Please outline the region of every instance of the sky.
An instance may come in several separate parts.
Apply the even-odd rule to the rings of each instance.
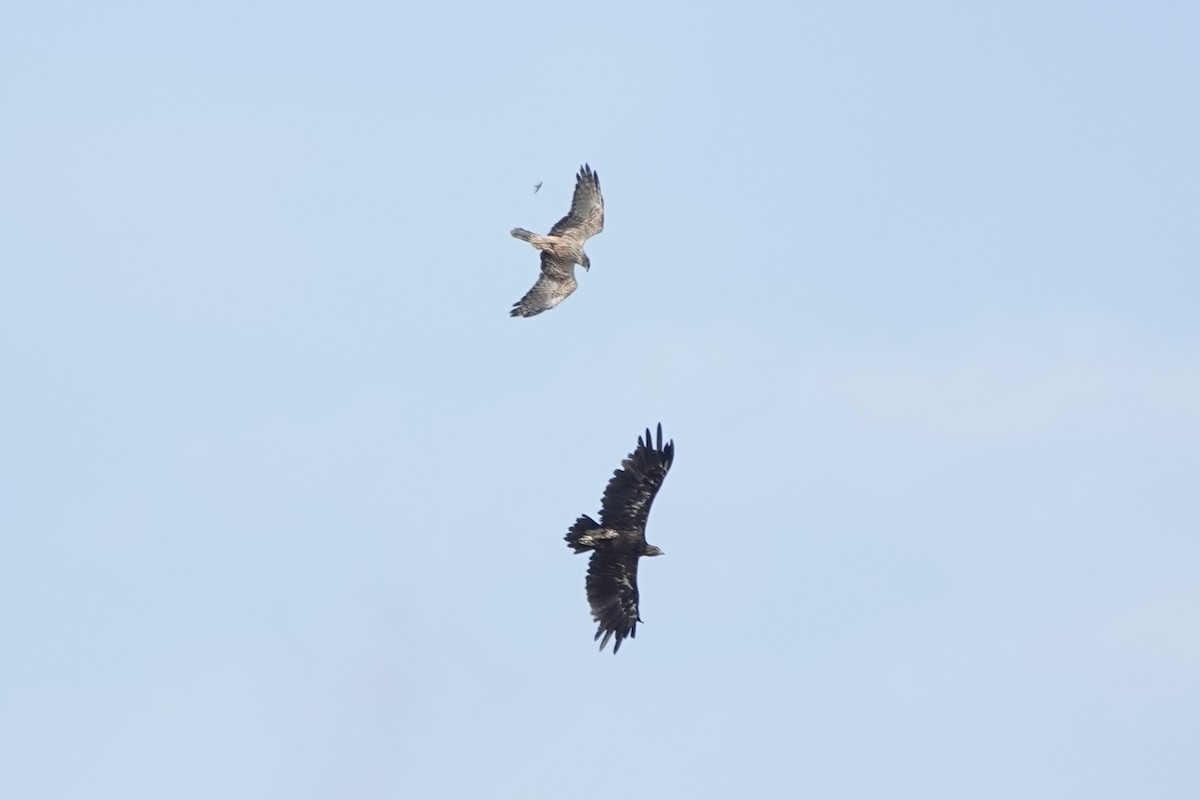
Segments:
[[[483,798],[1193,798],[1200,795],[1200,98],[1200,7],[1186,2],[765,3],[134,3],[14,4],[0,32],[0,637],[0,796],[15,798]],[[605,482],[645,429],[661,422],[677,456],[649,520],[648,539],[667,553],[642,564],[639,635],[614,655],[597,652],[584,592],[585,563],[561,539],[578,514],[596,514]],[[567,210],[575,173],[586,162],[601,175],[607,227],[587,245],[593,267],[559,308],[527,320],[506,313],[537,278],[537,254],[508,230],[545,231]]]

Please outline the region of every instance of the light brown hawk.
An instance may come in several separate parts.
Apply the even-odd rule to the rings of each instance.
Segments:
[[[579,171],[570,212],[553,226],[547,235],[542,236],[521,228],[511,230],[511,236],[530,243],[541,252],[541,274],[532,288],[515,305],[509,315],[526,317],[533,316],[556,306],[577,288],[574,272],[575,264],[582,265],[586,270],[590,269],[590,261],[583,248],[587,239],[601,232],[604,222],[604,206],[598,176],[586,163]]]

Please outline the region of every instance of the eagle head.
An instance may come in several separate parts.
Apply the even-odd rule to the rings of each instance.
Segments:
[[[590,271],[590,260],[586,253],[582,253],[581,264],[585,270]]]
[[[641,555],[646,556],[657,556],[664,555],[664,551],[653,545],[646,545]]]

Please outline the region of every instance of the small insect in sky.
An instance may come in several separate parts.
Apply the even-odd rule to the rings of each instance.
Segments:
[[[539,181],[534,187],[534,192],[535,194],[539,191],[543,184],[543,183]]]

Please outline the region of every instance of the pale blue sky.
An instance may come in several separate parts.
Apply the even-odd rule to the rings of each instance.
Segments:
[[[1200,793],[1200,184],[1200,8],[1193,3],[644,4],[640,2],[472,4],[48,3],[13,5],[0,28],[0,406],[0,796],[15,798],[946,798],[1193,798]],[[596,512],[605,481],[645,427],[660,421],[678,446],[675,466],[655,506],[648,537],[668,553],[641,569],[643,625],[618,656],[596,653],[583,587],[586,564],[561,542],[576,514]],[[537,255],[508,229],[546,230],[567,208],[574,172],[587,161],[603,179],[608,227],[587,247],[594,266],[559,309],[525,321],[506,314],[536,277]]]

